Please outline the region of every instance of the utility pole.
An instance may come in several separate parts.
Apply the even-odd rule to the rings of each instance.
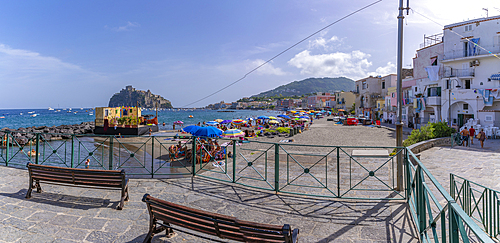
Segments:
[[[402,70],[403,48],[403,24],[404,16],[403,11],[407,9],[407,16],[409,9],[409,0],[407,0],[407,6],[405,9],[403,5],[403,0],[400,0],[399,3],[398,28],[398,42],[397,65],[397,111],[396,134],[396,147],[403,147],[403,125],[401,117],[402,113]],[[402,151],[398,148],[397,159],[397,185],[396,190],[400,191],[404,190],[403,181],[404,183],[403,169],[404,171],[403,162],[403,156]]]

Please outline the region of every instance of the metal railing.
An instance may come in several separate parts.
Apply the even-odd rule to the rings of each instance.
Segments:
[[[472,58],[477,56],[491,54],[495,54],[500,53],[500,46],[496,45],[498,46],[482,46],[482,48],[478,47],[474,53],[467,52],[467,54],[463,49],[459,49],[446,52],[443,56],[443,60],[453,59],[458,58],[470,57]]]
[[[450,193],[453,199],[455,199],[469,217],[470,217],[491,237],[500,242],[500,192],[486,187],[456,175],[450,173]]]
[[[243,141],[218,138],[219,146],[214,146],[201,137],[163,137],[157,136],[125,137],[86,135],[68,135],[70,139],[53,141],[45,139],[45,134],[36,133],[29,136],[8,131],[2,134],[2,143],[0,147],[0,164],[8,166],[24,167],[27,162],[83,169],[88,158],[91,168],[102,169],[125,169],[128,177],[143,178],[176,178],[186,176],[196,176],[281,193],[321,197],[372,200],[400,200],[408,203],[412,219],[418,230],[421,241],[426,242],[493,242],[488,236],[446,191],[411,151],[403,147],[376,147],[309,145],[286,143],[275,143],[255,141]],[[394,158],[399,155],[403,157],[403,188],[396,190],[396,178],[397,172]],[[355,156],[353,151],[358,150],[384,150],[388,152],[397,151],[387,156]]]
[[[446,68],[443,73],[442,76],[442,77],[446,78],[453,77],[474,77],[475,75],[475,70],[472,68],[462,69]]]

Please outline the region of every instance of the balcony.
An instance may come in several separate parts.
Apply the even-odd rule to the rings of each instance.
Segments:
[[[494,54],[496,54],[500,53],[500,46],[483,46],[484,49],[478,48],[475,52],[474,54],[470,55],[470,53],[464,53],[466,52],[462,49],[455,50],[444,53],[444,55],[442,61],[447,62],[445,61],[454,59],[463,58],[478,58],[484,56],[491,55],[487,52],[489,51]]]
[[[443,77],[445,78],[456,77],[460,78],[461,77],[474,77],[475,75],[475,71],[473,68],[463,69],[456,69],[449,67],[445,67],[445,69],[443,73]]]
[[[441,106],[441,97],[439,96],[430,96],[432,97],[427,97],[427,101],[426,105],[433,106]]]

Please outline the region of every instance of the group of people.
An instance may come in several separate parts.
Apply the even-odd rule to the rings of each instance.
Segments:
[[[225,154],[224,152],[224,148],[218,144],[217,140],[210,138],[206,139],[208,140],[202,139],[197,139],[196,148],[196,159],[197,163],[206,162],[212,161],[218,159],[224,159]],[[180,156],[184,156],[189,162],[192,158],[192,152],[185,144],[183,145],[180,140],[177,145],[171,145],[169,148],[170,156],[170,160],[173,161]]]
[[[463,142],[462,145],[468,147],[469,145],[469,138],[472,146],[473,145],[474,137],[475,137],[480,141],[481,147],[482,148],[483,148],[484,142],[487,138],[483,128],[482,128],[476,137],[475,134],[476,130],[472,127],[471,126],[468,130],[466,126],[460,133],[462,137]]]

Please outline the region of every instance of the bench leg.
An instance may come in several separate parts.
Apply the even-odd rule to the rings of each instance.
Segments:
[[[29,187],[29,188],[25,197],[26,198],[28,199],[31,198],[32,189],[34,188],[33,181],[34,180],[30,178]]]
[[[36,185],[37,193],[41,193],[42,191],[39,181],[40,180],[36,180],[35,187]]]
[[[122,188],[121,194],[121,198],[118,208],[117,206],[117,210],[122,210],[124,206],[124,201],[128,201],[129,197],[128,194],[128,186],[123,189]]]

